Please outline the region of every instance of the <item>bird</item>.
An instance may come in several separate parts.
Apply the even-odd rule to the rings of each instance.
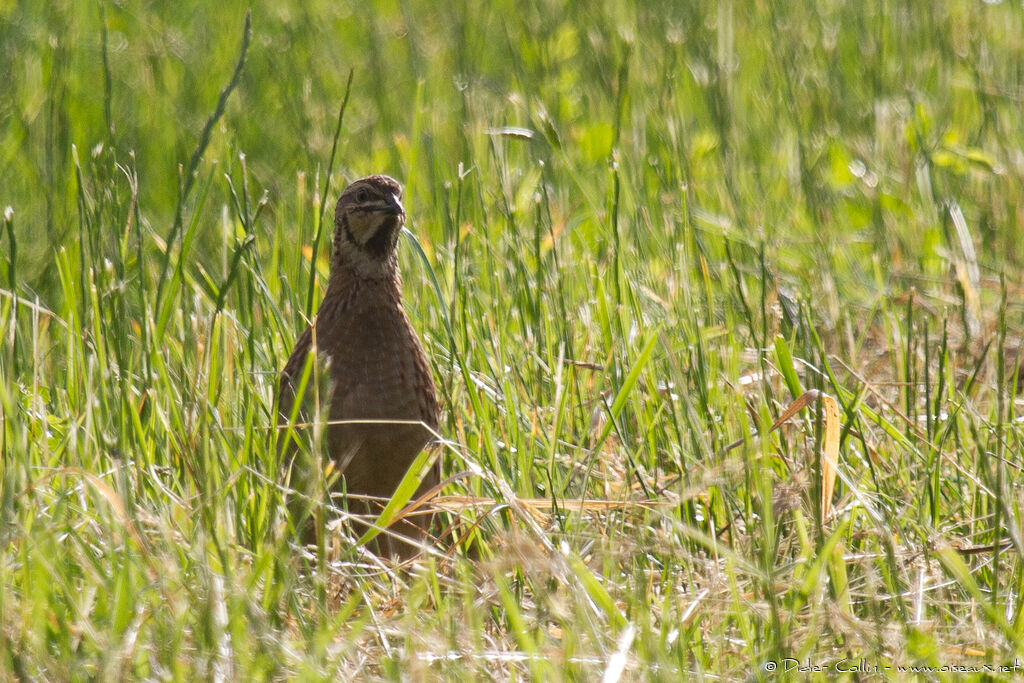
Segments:
[[[309,353],[314,347],[325,363],[330,386],[327,411],[326,452],[338,474],[332,493],[346,492],[349,512],[376,518],[419,453],[435,439],[441,417],[437,394],[425,350],[404,309],[397,243],[406,219],[400,183],[387,175],[373,175],[352,182],[337,199],[329,278],[324,297],[313,321],[303,331],[281,373],[279,388],[279,426],[288,425]],[[428,536],[432,516],[416,514],[398,521],[374,540],[376,553],[402,562],[418,554]],[[311,505],[308,499],[290,505],[305,544],[316,541],[316,529],[310,516]],[[417,496],[435,487],[441,479],[438,459],[423,477]],[[293,476],[308,476],[299,461],[292,459]],[[355,522],[355,531],[360,534],[368,527]],[[307,415],[301,402],[299,414]]]

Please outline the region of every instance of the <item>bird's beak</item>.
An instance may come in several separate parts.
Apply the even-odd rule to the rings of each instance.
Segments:
[[[405,214],[404,208],[398,196],[393,194],[390,199],[385,201],[380,208],[381,211],[395,215],[399,215],[404,216]]]

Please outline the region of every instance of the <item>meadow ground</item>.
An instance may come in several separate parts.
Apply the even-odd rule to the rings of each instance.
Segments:
[[[811,678],[954,678],[971,669],[1010,680],[1024,663],[1021,404],[1017,401],[1024,294],[1024,13],[1019,2],[809,2],[577,3],[497,2],[255,3],[248,34],[245,3],[0,3],[0,247],[0,679],[320,679],[775,680],[797,665]],[[388,572],[340,538],[304,556],[291,540],[273,429],[276,376],[326,282],[331,206],[348,179],[384,171],[403,181],[411,232],[400,243],[408,312],[423,337],[443,403],[444,516],[436,549],[414,571]],[[839,412],[829,425],[818,401],[770,432],[789,403],[811,389],[834,398]],[[827,510],[821,454],[831,435],[839,437],[838,478]],[[350,72],[351,92],[336,135]]]

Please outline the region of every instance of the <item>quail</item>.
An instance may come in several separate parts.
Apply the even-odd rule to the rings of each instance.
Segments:
[[[394,492],[415,458],[437,433],[440,408],[424,349],[404,310],[396,244],[406,217],[401,200],[402,189],[397,181],[382,174],[356,180],[343,191],[336,205],[333,245],[327,289],[314,321],[302,333],[280,377],[279,423],[288,423],[308,354],[314,346],[326,364],[330,385],[326,450],[339,476],[334,486],[335,492],[346,491],[349,512],[375,517]],[[377,554],[403,560],[415,555],[427,535],[431,519],[426,515],[414,515],[400,521],[376,538]],[[298,520],[305,543],[316,539],[307,501]],[[430,489],[440,481],[437,462],[424,477],[417,496]],[[361,534],[366,527],[356,524],[355,531]]]

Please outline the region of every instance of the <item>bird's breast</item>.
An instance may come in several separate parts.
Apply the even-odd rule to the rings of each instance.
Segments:
[[[418,420],[433,426],[437,423],[435,390],[423,349],[400,306],[386,299],[382,301],[356,301],[331,327],[332,337],[320,340],[321,349],[329,356],[332,385],[331,416],[333,420],[374,419],[383,420]]]

